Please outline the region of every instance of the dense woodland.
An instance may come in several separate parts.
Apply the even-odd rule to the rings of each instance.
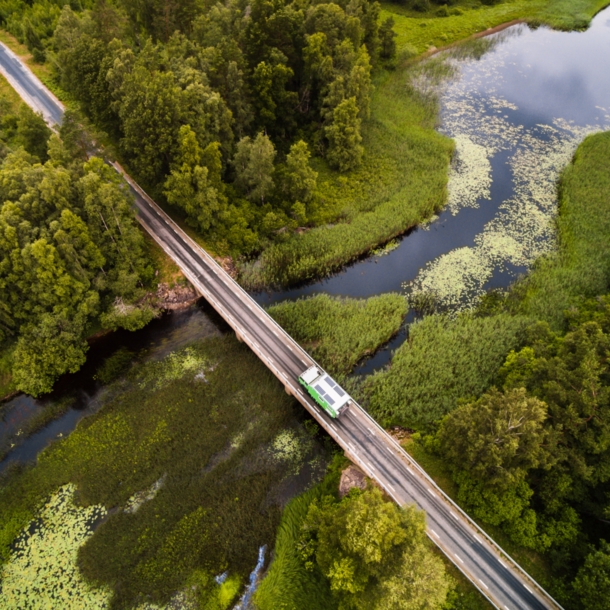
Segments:
[[[369,116],[372,68],[396,54],[391,21],[379,24],[379,3],[366,0],[332,3],[266,1],[225,3],[103,0],[69,6],[59,0],[27,6],[24,2],[0,2],[0,15],[9,30],[26,43],[36,58],[53,66],[60,86],[78,101],[88,116],[119,145],[119,151],[139,179],[157,196],[181,210],[189,223],[221,251],[247,253],[259,249],[264,242],[285,239],[294,229],[306,225],[316,206],[316,173],[310,166],[310,156],[325,157],[330,166],[342,172],[357,167],[362,155],[361,122]]]
[[[146,251],[142,234],[136,223],[130,194],[116,172],[99,158],[87,158],[88,140],[69,115],[62,129],[62,138],[52,133],[41,118],[22,104],[16,116],[6,106],[2,114],[0,186],[0,340],[5,349],[13,351],[12,379],[16,386],[34,395],[49,391],[58,375],[78,370],[85,360],[87,332],[99,319],[106,328],[139,328],[152,319],[154,310],[141,300],[154,272]]]

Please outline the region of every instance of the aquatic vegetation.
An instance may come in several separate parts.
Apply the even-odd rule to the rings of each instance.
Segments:
[[[78,548],[93,535],[93,525],[108,513],[102,505],[95,505],[84,508],[75,506],[73,502],[76,486],[69,484],[60,488],[45,504],[35,520],[17,539],[9,561],[1,570],[0,606],[7,610],[36,609],[85,608],[93,610],[107,608],[111,593],[108,588],[94,588],[85,582],[77,567]]]
[[[272,442],[271,451],[274,460],[283,464],[284,468],[287,468],[290,474],[298,475],[305,462],[307,455],[311,454],[313,442],[312,437],[306,433],[299,434],[293,429],[285,429],[280,432]]]
[[[394,239],[389,241],[385,246],[371,250],[371,255],[379,257],[384,256],[388,254],[400,246],[400,242],[398,239]]]
[[[459,134],[453,137],[456,147],[452,163],[448,189],[448,208],[455,216],[462,207],[478,207],[479,199],[490,199],[491,171],[491,165],[488,158],[488,152],[485,147],[475,143],[466,135]]]
[[[156,363],[149,364],[144,370],[140,380],[140,386],[143,388],[150,384],[157,390],[170,382],[181,378],[188,373],[193,374],[195,378],[201,378],[201,375],[205,375],[206,368],[210,368],[210,364],[206,357],[192,348],[188,347],[177,352],[172,352],[164,359]]]
[[[128,499],[124,508],[124,512],[132,514],[136,512],[144,503],[153,500],[164,484],[166,479],[166,475],[164,475],[154,483],[149,489],[137,492]]]
[[[556,249],[557,182],[564,167],[568,164],[580,142],[589,134],[610,127],[610,117],[606,108],[600,108],[599,124],[578,125],[558,117],[549,124],[523,125],[511,118],[520,108],[495,92],[506,66],[512,59],[506,45],[495,45],[492,52],[473,64],[462,65],[459,53],[449,54],[445,60],[451,67],[446,74],[457,76],[445,81],[442,97],[442,131],[456,140],[456,156],[450,173],[449,186],[449,209],[454,213],[465,207],[476,207],[478,201],[489,198],[492,171],[490,160],[500,153],[507,155],[512,175],[512,194],[501,203],[495,215],[474,239],[474,244],[451,251],[428,263],[413,281],[405,284],[405,289],[412,294],[432,293],[441,310],[455,312],[474,307],[485,292],[487,284],[496,271],[522,272],[532,267],[536,260]],[[521,26],[503,33],[503,37],[518,36],[526,30]]]
[[[110,394],[101,411],[84,420],[68,437],[48,447],[35,464],[2,480],[0,487],[0,554],[10,563],[12,542],[36,515],[39,502],[68,481],[78,487],[78,500],[84,505],[126,508],[111,512],[77,550],[80,570],[85,581],[108,588],[108,598],[124,607],[136,607],[143,599],[159,608],[170,607],[174,594],[197,587],[193,594],[216,599],[218,610],[228,607],[219,604],[220,587],[213,580],[214,574],[247,575],[255,564],[258,550],[264,544],[272,545],[280,516],[280,502],[315,480],[324,467],[292,481],[293,462],[273,458],[273,442],[282,431],[293,430],[309,442],[298,449],[301,463],[306,465],[323,450],[298,423],[302,410],[252,352],[230,335],[202,340],[162,360],[136,364],[121,383],[121,393]],[[293,445],[288,441],[276,445],[286,458],[294,458]],[[209,582],[191,582],[194,573],[207,573]],[[207,384],[195,378],[204,367]],[[72,576],[68,575],[65,586],[70,587]],[[225,602],[230,591],[222,589]]]
[[[559,189],[559,215],[557,220],[559,248],[557,252],[538,261],[531,273],[518,284],[512,292],[520,299],[519,308],[526,313],[547,322],[560,331],[565,327],[567,311],[581,298],[593,297],[607,292],[610,281],[608,273],[610,266],[610,131],[588,137],[578,148],[573,161],[562,173]]]

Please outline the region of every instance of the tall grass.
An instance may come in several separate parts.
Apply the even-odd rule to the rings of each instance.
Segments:
[[[475,317],[469,314],[463,314],[454,319],[439,315],[429,316],[411,326],[409,340],[399,348],[393,358],[389,369],[376,373],[364,381],[362,388],[372,415],[385,426],[400,425],[420,430],[428,430],[446,414],[456,407],[459,399],[478,396],[488,388],[509,351],[519,346],[527,322],[526,318],[502,314],[486,317]]]
[[[390,293],[363,300],[331,297],[325,294],[272,306],[269,310],[270,315],[326,368],[331,374],[342,375],[348,374],[362,358],[373,353],[397,333],[407,312],[407,301],[402,295]]]
[[[608,292],[610,285],[610,132],[589,136],[578,148],[572,163],[562,173],[559,186],[559,213],[557,221],[559,244],[558,252],[539,261],[533,270],[516,288],[513,296],[522,301],[519,306],[527,314],[550,323],[556,330],[565,326],[565,311],[579,299],[588,298]]]
[[[608,0],[507,0],[489,5],[471,0],[456,0],[445,10],[433,4],[430,11],[424,13],[407,9],[399,3],[383,2],[382,19],[392,16],[395,22],[394,28],[398,35],[396,40],[398,49],[418,53],[426,52],[431,46],[439,48],[464,39],[472,35],[514,20],[523,19],[534,25],[545,24],[558,29],[568,30],[585,28],[593,16],[608,4]]]

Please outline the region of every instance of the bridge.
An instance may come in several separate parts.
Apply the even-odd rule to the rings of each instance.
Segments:
[[[216,261],[175,224],[170,217],[155,203],[117,163],[112,163],[116,170],[124,177],[134,197],[139,222],[165,252],[179,267],[198,292],[205,298],[233,329],[240,340],[246,343],[274,374],[289,394],[299,401],[324,430],[339,444],[349,458],[383,489],[399,505],[414,503],[427,514],[427,535],[493,606],[501,610],[561,610],[561,606],[452,501],[386,431],[379,426],[359,405],[354,404],[338,419],[332,419],[321,409],[298,383],[298,376],[315,362],[222,268]],[[60,102],[40,82],[10,49],[0,43],[0,71],[26,102],[53,127],[61,122],[64,110]]]

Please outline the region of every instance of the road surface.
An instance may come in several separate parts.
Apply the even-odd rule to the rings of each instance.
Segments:
[[[529,610],[558,609],[562,608],[446,496],[408,454],[358,405],[354,405],[336,421],[318,407],[298,383],[298,376],[315,362],[210,256],[193,241],[166,215],[118,165],[114,168],[124,176],[133,193],[140,223],[175,262],[195,287],[271,370],[285,387],[312,415],[356,463],[400,505],[414,503],[426,512],[429,537],[490,602],[500,610]],[[0,44],[0,70],[26,102],[52,125],[60,124],[63,114],[63,106],[10,51]]]

